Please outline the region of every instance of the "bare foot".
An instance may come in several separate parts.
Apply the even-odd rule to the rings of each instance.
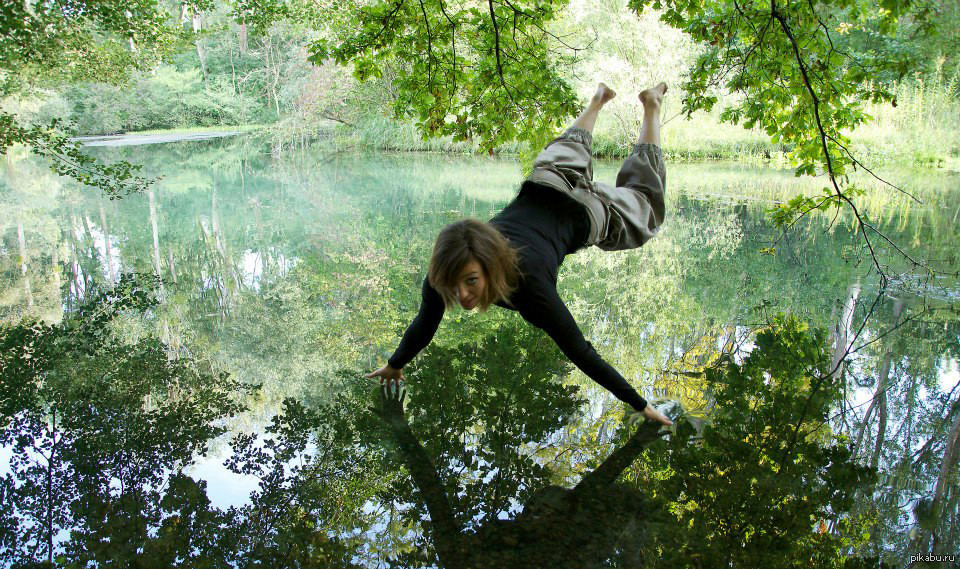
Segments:
[[[604,83],[600,83],[596,92],[592,99],[591,103],[602,105],[613,99],[617,94]]]
[[[663,81],[659,84],[640,92],[638,98],[645,107],[659,107],[667,90],[667,85]]]

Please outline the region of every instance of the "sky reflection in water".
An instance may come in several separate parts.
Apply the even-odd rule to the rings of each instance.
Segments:
[[[147,321],[125,323],[122,332],[135,338],[153,332],[179,357],[206,358],[241,382],[263,384],[248,411],[229,421],[230,432],[263,432],[288,396],[311,408],[328,404],[344,392],[345,384],[332,380],[338,370],[371,370],[383,363],[418,307],[420,283],[436,231],[464,215],[487,220],[512,198],[522,176],[514,161],[471,157],[302,153],[275,158],[243,139],[98,149],[97,154],[145,163],[147,175],[164,175],[151,193],[112,202],[57,178],[27,158],[8,165],[2,183],[4,249],[0,314],[10,325],[28,317],[57,321],[97,288],[108,286],[126,272],[161,273],[160,305]],[[852,433],[884,381],[891,424],[874,461],[893,469],[900,453],[918,451],[938,427],[918,410],[937,407],[957,383],[957,281],[908,272],[881,293],[848,212],[813,215],[781,238],[764,211],[800,191],[819,192],[819,182],[768,168],[720,164],[669,165],[667,221],[660,235],[641,250],[617,253],[588,250],[568,258],[561,272],[560,290],[591,343],[647,397],[679,400],[696,418],[705,416],[711,403],[696,375],[725,351],[737,353],[738,362],[753,348],[753,332],[765,326],[776,312],[788,312],[853,343],[845,419]],[[521,502],[533,509],[566,498],[550,495],[548,482],[572,486],[610,451],[619,423],[613,398],[551,352],[551,343],[511,313],[447,316],[435,339],[437,368],[459,339],[503,338],[509,348],[503,353],[451,351],[447,355],[506,365],[503,376],[521,372],[517,353],[546,357],[528,369],[530,385],[575,386],[578,390],[526,402],[529,408],[509,410],[519,424],[515,436],[536,448],[517,448],[516,484],[528,469],[550,464],[552,475],[535,474],[539,487],[513,486],[518,495],[488,496],[466,507],[490,509],[457,514],[478,521],[522,514]],[[950,266],[959,247],[955,224],[960,207],[955,174],[897,174],[926,202],[918,207],[900,194],[871,189],[862,208],[876,226],[913,255]],[[207,494],[217,508],[247,505],[258,478],[229,472],[221,463],[233,452],[225,435],[188,472],[208,482]],[[421,441],[433,463],[470,451],[490,427],[457,415],[463,447],[456,451]],[[880,242],[881,259],[891,275],[909,270],[909,264]],[[428,405],[414,360],[410,402],[422,412]],[[464,466],[461,484],[479,493],[492,479],[471,477],[478,463]],[[367,528],[371,535],[397,532],[377,510],[380,520]],[[915,496],[929,492],[935,471],[922,474]],[[364,444],[392,440],[371,424]],[[612,180],[618,164],[599,164],[597,178]],[[571,453],[559,464],[555,455],[582,444],[591,450]],[[778,239],[776,256],[760,252]],[[877,538],[890,544],[897,540],[895,532]],[[508,539],[494,530],[489,539]],[[532,414],[541,423],[523,423]]]

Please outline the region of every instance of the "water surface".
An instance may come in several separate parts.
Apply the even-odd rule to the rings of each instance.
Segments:
[[[509,159],[426,155],[326,153],[314,148],[276,157],[252,140],[242,138],[90,150],[100,157],[143,163],[146,175],[163,177],[148,193],[111,201],[56,176],[24,155],[7,159],[1,181],[0,317],[9,326],[31,321],[61,322],[128,273],[160,276],[155,306],[117,318],[111,330],[130,344],[157,337],[170,361],[203,362],[204,372],[260,388],[237,399],[247,410],[216,422],[228,431],[209,440],[207,456],[156,462],[165,476],[180,469],[202,482],[214,508],[253,507],[268,509],[296,502],[331,541],[312,549],[360,566],[430,565],[436,553],[446,566],[477,564],[456,552],[462,531],[488,551],[512,551],[519,564],[551,558],[535,537],[545,511],[567,512],[571,520],[609,518],[609,526],[565,556],[580,567],[608,558],[625,567],[648,546],[622,529],[646,522],[623,504],[645,499],[642,486],[592,485],[594,509],[565,510],[590,473],[607,459],[643,452],[622,428],[618,402],[568,364],[545,336],[508,311],[447,315],[430,349],[409,366],[405,412],[372,392],[360,375],[384,364],[418,307],[420,286],[433,239],[441,226],[465,216],[488,220],[512,198],[522,178],[520,165]],[[931,171],[885,173],[904,189],[896,192],[865,176],[860,214],[877,230],[860,237],[851,211],[813,213],[785,233],[771,225],[767,210],[801,192],[821,193],[824,179],[796,178],[790,171],[732,164],[669,165],[667,221],[656,238],[640,250],[612,253],[591,249],[566,258],[558,288],[588,339],[647,399],[677,401],[696,422],[710,417],[715,402],[702,374],[725,354],[741,362],[778,313],[789,313],[818,330],[846,376],[830,427],[856,441],[856,461],[880,469],[881,486],[857,497],[857,508],[876,517],[862,550],[902,566],[918,544],[910,529],[935,527],[940,544],[957,544],[956,526],[925,521],[916,509],[948,495],[938,515],[956,520],[957,473],[943,477],[943,455],[957,410],[958,284],[956,279],[960,201],[956,174]],[[290,435],[298,424],[313,437],[285,454],[262,442]],[[273,487],[279,473],[318,483],[311,494],[295,483]],[[177,398],[166,388],[143,399],[147,410]],[[618,164],[602,163],[596,177],[612,181]],[[451,527],[436,521],[446,502],[455,522]],[[868,244],[889,280],[878,279]],[[434,519],[434,533],[424,532],[420,519]],[[232,437],[256,433],[246,448]],[[941,270],[932,275],[911,258]],[[442,484],[428,487],[432,468]],[[953,489],[937,495],[938,483]]]

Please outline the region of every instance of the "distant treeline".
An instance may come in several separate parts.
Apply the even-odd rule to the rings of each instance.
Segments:
[[[250,124],[267,125],[276,145],[329,135],[334,124],[338,146],[413,151],[480,152],[473,140],[455,142],[451,137],[426,138],[413,117],[398,117],[392,112],[398,96],[393,82],[401,69],[385,62],[382,74],[359,82],[350,71],[327,62],[317,67],[308,61],[310,43],[325,33],[307,22],[280,20],[263,29],[236,22],[225,2],[216,1],[213,8],[182,22],[197,37],[192,47],[149,69],[143,69],[112,83],[67,83],[42,92],[40,98],[3,100],[4,107],[35,123],[61,118],[73,134],[110,134],[145,130],[232,126]],[[712,114],[697,113],[689,119],[680,114],[681,84],[701,48],[677,30],[667,28],[651,10],[638,17],[628,12],[604,10],[597,0],[569,5],[557,24],[558,32],[576,37],[588,32],[596,36],[569,69],[571,81],[581,94],[589,93],[598,81],[608,82],[621,93],[597,124],[595,150],[599,156],[617,157],[628,150],[637,129],[635,90],[654,81],[665,80],[675,88],[665,110],[664,146],[675,160],[770,158],[791,148],[771,143],[767,133],[721,122],[724,94],[718,93],[721,103]],[[917,36],[911,45],[930,65],[904,74],[897,86],[897,106],[865,104],[875,120],[852,135],[860,154],[890,161],[938,166],[960,157],[960,38],[960,7],[952,2],[939,3],[939,34]],[[532,152],[526,144],[498,145],[497,152]]]

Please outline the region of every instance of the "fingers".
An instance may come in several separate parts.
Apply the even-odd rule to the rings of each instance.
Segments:
[[[380,386],[402,385],[405,379],[403,376],[397,377],[389,377],[379,376]]]
[[[658,422],[666,426],[672,426],[673,422],[664,415],[661,412],[649,405],[643,411],[644,415],[648,418]]]
[[[628,424],[632,424],[636,422],[640,422],[644,418],[657,422],[665,426],[669,427],[673,425],[672,421],[655,408],[648,404],[641,412],[637,412],[631,415],[628,419]]]
[[[381,385],[387,384],[388,385],[392,383],[403,382],[405,378],[402,372],[396,373],[397,372],[392,373],[385,368],[380,368],[380,369],[364,375],[365,378],[370,379],[378,378]]]
[[[407,391],[405,386],[401,382],[397,382],[391,385],[390,383],[385,384],[381,384],[380,391],[381,400],[397,400],[402,404],[405,398]]]
[[[654,420],[668,427],[673,425],[673,422],[665,416],[658,412],[653,418]]]

